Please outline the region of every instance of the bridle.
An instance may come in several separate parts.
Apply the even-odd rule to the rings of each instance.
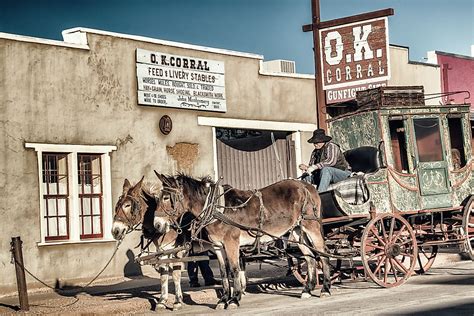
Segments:
[[[141,212],[142,207],[138,199],[133,196],[129,194],[124,195],[120,196],[119,201],[123,199],[130,199],[132,203],[131,210],[131,216],[127,216],[127,215],[122,209],[122,211],[119,217],[118,215],[117,208],[122,207],[124,203],[120,203],[116,208],[116,213],[115,218],[117,218],[118,217],[120,221],[124,221],[127,226],[127,230],[125,234],[127,234],[131,232],[137,230],[141,230],[137,228],[141,225],[141,221],[137,221],[137,216],[142,213]],[[138,222],[135,224],[133,223]]]
[[[161,200],[164,194],[168,194],[170,198],[171,210],[168,210],[160,206],[163,204],[160,202],[159,212],[164,213],[171,222],[171,227],[176,230],[178,234],[181,234],[184,227],[180,225],[182,221],[182,215],[185,213],[184,200],[184,196],[183,191],[181,186],[176,188],[169,186],[163,186],[161,192]],[[180,214],[180,210],[183,210],[182,214]],[[179,210],[178,206],[179,204],[181,208]],[[178,223],[178,218],[181,218],[179,221]]]

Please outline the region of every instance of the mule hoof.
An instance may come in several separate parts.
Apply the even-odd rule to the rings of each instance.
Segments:
[[[158,303],[156,306],[156,310],[164,310],[166,309],[166,305],[163,303]]]
[[[236,309],[240,306],[238,304],[234,303],[229,303],[227,307],[227,309]]]
[[[225,303],[218,303],[215,308],[217,310],[221,310],[225,309],[226,305],[225,307]]]
[[[181,303],[174,303],[173,306],[173,311],[181,310],[183,306],[183,304]]]
[[[311,293],[305,292],[304,291],[301,295],[301,299],[306,299],[311,297]]]
[[[321,292],[320,294],[320,298],[326,298],[331,296],[331,293],[329,292]]]

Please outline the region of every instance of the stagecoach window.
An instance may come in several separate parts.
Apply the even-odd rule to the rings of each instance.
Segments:
[[[406,146],[406,137],[403,119],[393,119],[389,121],[389,125],[391,141],[392,152],[394,161],[394,167],[397,171],[405,173],[408,172],[408,158]]]
[[[452,118],[448,118],[448,124],[450,140],[451,148],[451,158],[453,169],[456,170],[465,166],[466,164],[466,158],[464,148],[464,136],[462,124],[462,118],[450,117]]]
[[[40,216],[41,220],[40,231],[41,240],[39,245],[46,245],[85,241],[104,241],[113,240],[111,233],[112,221],[111,178],[109,153],[117,148],[115,146],[71,145],[49,144],[25,143],[25,148],[34,148],[38,153],[37,157],[40,168],[39,172]]]
[[[418,151],[418,157],[420,162],[424,162],[443,161],[442,147],[440,131],[440,124],[438,118],[420,118],[413,120],[417,147]]]

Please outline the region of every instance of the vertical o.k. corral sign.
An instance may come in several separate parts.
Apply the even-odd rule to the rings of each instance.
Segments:
[[[136,49],[136,67],[138,87],[138,104],[145,105],[222,112],[226,112],[225,83],[225,71],[223,62],[199,58],[182,56],[159,52]]]
[[[357,91],[386,85],[390,77],[389,58],[388,24],[387,17],[375,19],[333,27],[326,28],[320,30],[323,88],[326,93],[326,104],[343,102],[348,100],[355,99]]]

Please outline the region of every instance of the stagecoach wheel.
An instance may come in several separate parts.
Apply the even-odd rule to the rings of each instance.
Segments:
[[[423,245],[418,248],[418,250],[417,263],[415,272],[418,274],[423,274],[429,270],[434,262],[436,257],[438,253],[438,245]]]
[[[295,277],[302,285],[306,285],[308,275],[307,274],[307,265],[306,260],[302,257],[299,258],[295,257],[291,257],[289,262],[291,262],[291,271]]]
[[[308,276],[307,271],[307,264],[306,260],[302,257],[298,258],[292,257],[289,262],[291,271],[297,280],[299,282],[303,285],[306,285]],[[323,282],[323,276],[322,265],[320,261],[316,261],[316,288],[321,287]],[[330,281],[332,285],[339,280],[339,274],[341,262],[338,258],[337,262],[337,266],[335,268],[330,265],[331,277]]]
[[[411,226],[404,218],[397,214],[380,214],[371,220],[365,229],[362,238],[362,262],[367,275],[377,284],[383,287],[394,287],[402,284],[413,274],[417,260],[418,249],[415,234]]]
[[[463,230],[465,234],[465,238],[466,238],[464,246],[464,250],[471,260],[474,260],[474,250],[473,252],[474,246],[474,195],[469,200],[464,209],[463,220]]]

